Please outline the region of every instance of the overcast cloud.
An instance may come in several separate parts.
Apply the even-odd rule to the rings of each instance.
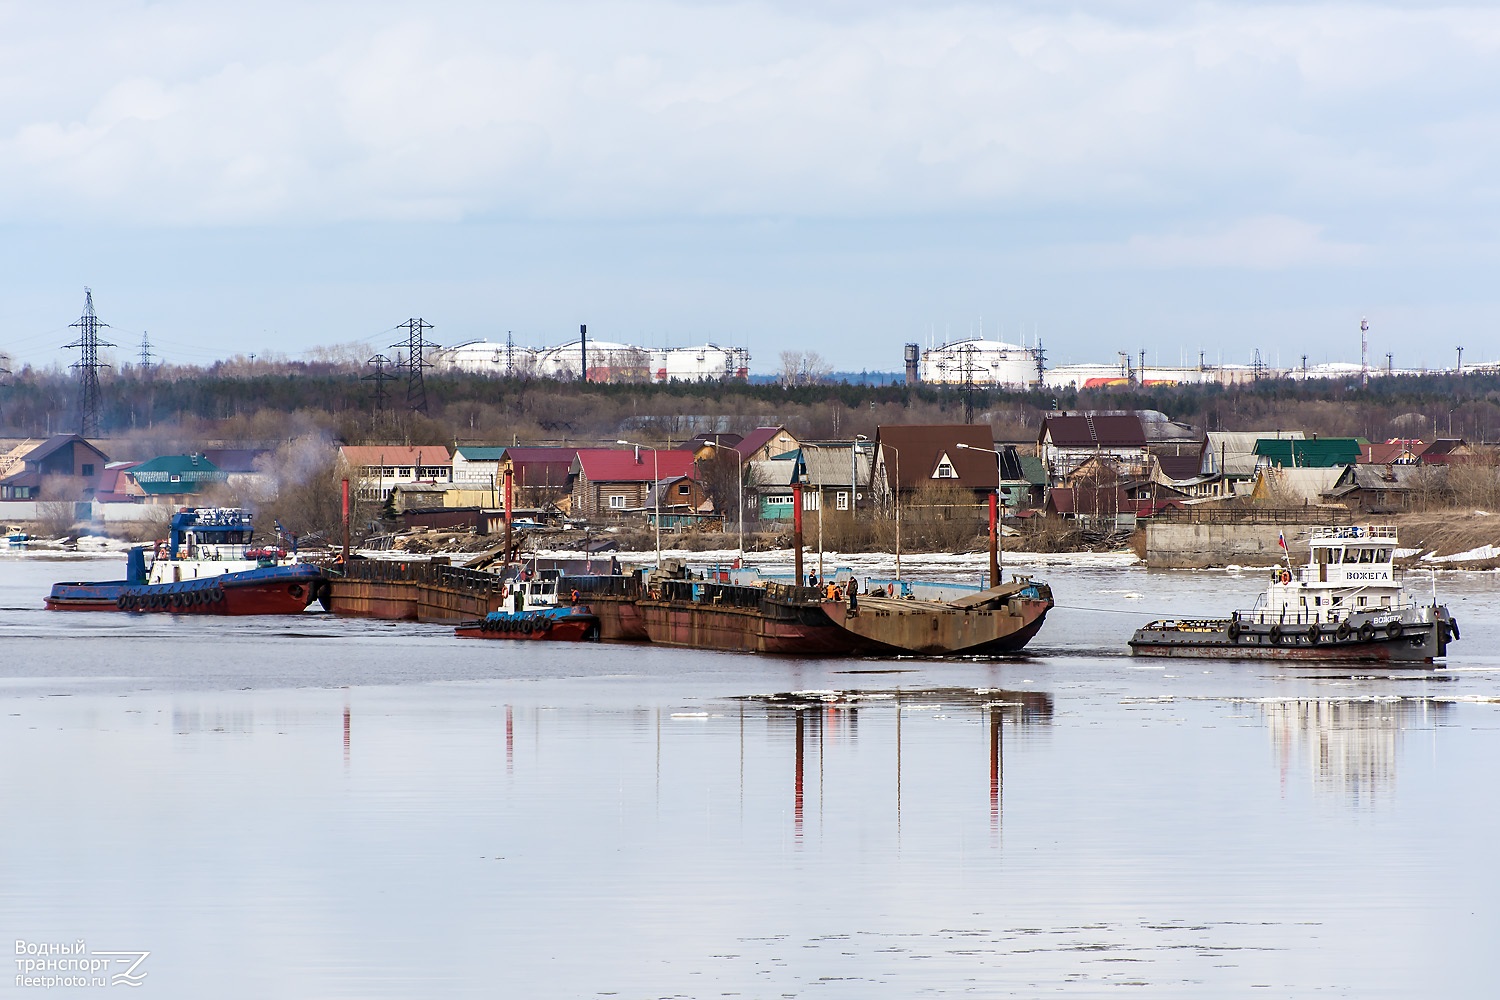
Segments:
[[[1495,292],[1500,14],[1489,7],[1424,4],[928,3],[354,3],[237,5],[120,2],[83,5],[0,4],[0,221],[6,232],[0,350],[40,364],[62,359],[53,343],[92,283],[105,318],[205,356],[259,347],[283,350],[371,336],[411,315],[426,315],[445,343],[505,333],[553,343],[584,320],[618,340],[748,343],[763,370],[784,347],[816,346],[843,367],[898,368],[901,342],[967,332],[984,319],[988,334],[1040,331],[1058,360],[1103,359],[1144,345],[1158,354],[1299,350],[1326,338],[1328,357],[1349,359],[1361,313],[1402,363],[1448,363],[1451,343],[1468,343],[1471,358],[1495,356]]]

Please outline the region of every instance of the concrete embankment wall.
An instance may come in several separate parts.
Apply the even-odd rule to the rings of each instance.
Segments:
[[[1266,566],[1282,562],[1284,558],[1278,543],[1278,533],[1284,531],[1293,566],[1308,561],[1308,526],[1252,523],[1227,524],[1148,522],[1144,524],[1144,560],[1149,568],[1205,568],[1229,565]]]

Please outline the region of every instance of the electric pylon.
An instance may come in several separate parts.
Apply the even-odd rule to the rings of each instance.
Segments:
[[[78,369],[80,380],[80,434],[85,438],[97,436],[99,432],[101,394],[98,373],[99,368],[110,366],[98,360],[98,348],[116,346],[99,339],[98,330],[109,325],[99,321],[95,313],[91,290],[86,286],[84,312],[78,321],[69,325],[80,330],[79,338],[73,343],[65,345],[66,349],[78,348],[81,352],[79,360],[69,367]]]

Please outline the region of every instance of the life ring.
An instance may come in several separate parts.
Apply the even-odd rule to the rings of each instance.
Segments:
[[[1397,620],[1393,620],[1387,624],[1385,631],[1387,636],[1392,639],[1398,639],[1403,633],[1403,626],[1401,622]]]
[[[1279,582],[1285,585],[1290,583],[1292,579],[1291,573],[1284,569],[1280,573],[1279,578]]]
[[[1322,637],[1322,631],[1320,627],[1316,622],[1308,626],[1307,635],[1309,644],[1314,645],[1318,644]]]
[[[1240,625],[1237,618],[1232,618],[1229,622],[1226,629],[1227,638],[1232,643],[1237,643],[1240,636]]]
[[[1276,645],[1280,645],[1282,638],[1282,631],[1279,624],[1273,624],[1270,629],[1268,634],[1271,644]]]
[[[1365,642],[1369,642],[1373,640],[1375,633],[1375,628],[1371,622],[1365,621],[1359,628],[1358,633],[1360,641]]]
[[[129,605],[129,600],[128,596],[122,593],[117,598],[117,608],[120,610],[127,610]]]
[[[1352,634],[1352,630],[1347,622],[1341,622],[1336,631],[1336,638],[1342,642],[1348,640]]]

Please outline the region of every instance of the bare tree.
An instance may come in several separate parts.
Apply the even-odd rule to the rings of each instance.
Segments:
[[[817,352],[788,350],[779,353],[781,383],[790,386],[814,385],[826,380],[833,368]]]

